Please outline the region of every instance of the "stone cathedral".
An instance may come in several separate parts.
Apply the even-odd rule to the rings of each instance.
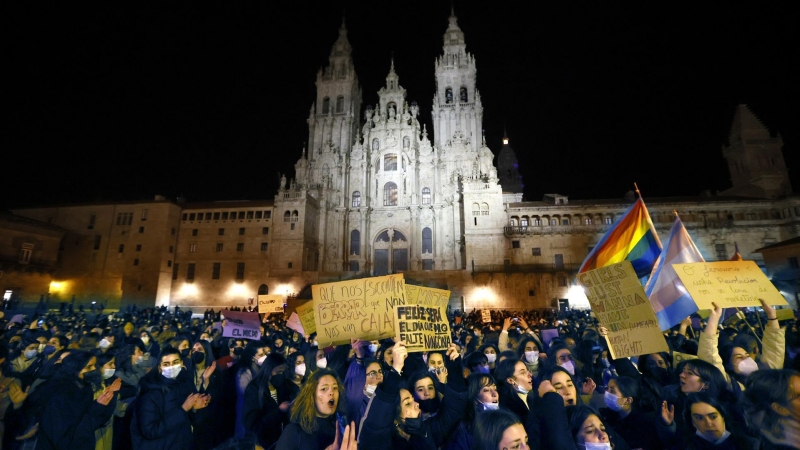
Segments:
[[[327,65],[316,74],[317,95],[309,110],[307,147],[302,150],[292,174],[283,175],[275,200],[258,200],[185,203],[156,196],[154,200],[22,208],[0,218],[0,284],[5,300],[35,303],[46,296],[56,301],[101,302],[111,309],[133,303],[140,306],[177,305],[198,310],[246,305],[259,294],[299,294],[311,284],[399,272],[414,283],[450,290],[453,309],[492,308],[528,309],[580,306],[581,296],[571,288],[580,263],[633,202],[633,193],[613,199],[571,199],[566,194],[551,193],[540,199],[522,199],[523,186],[515,154],[506,138],[496,157],[482,136],[483,109],[476,81],[476,59],[469,53],[455,14],[451,14],[435,69],[431,130],[419,120],[419,106],[407,94],[392,60],[377,105],[362,105],[362,93],[345,27],[341,26]],[[655,226],[664,243],[677,212],[707,262],[730,259],[735,251],[763,266],[791,303],[797,305],[799,255],[781,256],[786,270],[770,271],[760,249],[774,248],[800,235],[800,198],[792,193],[780,136],[773,135],[747,106],[741,104],[735,111],[729,136],[721,149],[731,174],[732,187],[716,194],[645,199]]]

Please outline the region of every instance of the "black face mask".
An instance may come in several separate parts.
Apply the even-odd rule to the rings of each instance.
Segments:
[[[407,433],[417,435],[422,434],[423,430],[423,420],[421,416],[415,418],[405,418],[405,429]]]
[[[233,354],[236,356],[241,356],[244,350],[242,347],[235,347],[233,351]]]
[[[197,365],[205,361],[205,353],[201,352],[196,352],[192,354],[192,362],[196,365]]]
[[[99,370],[96,369],[91,371],[83,373],[83,378],[85,382],[93,386],[99,386],[101,382],[101,374]]]
[[[662,386],[670,385],[670,376],[669,372],[667,368],[657,367],[648,367],[646,370],[646,374],[652,378]]]
[[[190,349],[187,348],[180,351],[182,359],[183,358],[187,358],[189,355]]]
[[[434,413],[438,411],[440,405],[440,401],[437,395],[433,397],[435,398],[424,400],[420,400],[418,401],[421,412],[422,411],[425,413],[430,414]]]
[[[279,373],[277,374],[272,376],[270,380],[270,383],[275,387],[281,386],[284,383],[285,379],[285,374],[283,373]]]

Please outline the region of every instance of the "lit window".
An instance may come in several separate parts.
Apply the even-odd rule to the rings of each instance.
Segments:
[[[388,154],[384,155],[384,171],[397,171],[397,154],[393,153]]]
[[[397,185],[392,182],[387,182],[384,187],[384,206],[397,206],[397,196],[398,198]]]
[[[361,196],[360,191],[354,191],[352,195],[352,207],[360,207],[361,205]]]
[[[426,187],[422,189],[422,204],[427,205],[427,204],[431,204],[431,189]]]

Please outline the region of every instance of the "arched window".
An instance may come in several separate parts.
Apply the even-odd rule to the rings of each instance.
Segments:
[[[570,218],[565,216],[566,217],[562,217],[561,224],[564,225],[570,225]]]
[[[445,102],[446,104],[450,104],[453,103],[453,96],[452,89],[448,87],[445,91]]]
[[[296,210],[295,209],[292,213],[291,218],[291,222],[297,222],[298,220],[298,211]]]
[[[550,221],[550,225],[553,226],[557,226],[558,224],[558,219],[556,218],[552,218]]]
[[[322,114],[327,114],[329,113],[330,105],[330,99],[327,97],[326,96],[323,100],[322,110]]]
[[[409,148],[410,146],[410,141],[409,137],[405,136],[404,138],[403,136],[403,148]]]
[[[426,187],[422,189],[422,204],[431,204],[431,189]]]
[[[258,295],[268,295],[269,293],[269,289],[267,285],[265,284],[261,284],[258,289]]]
[[[336,102],[336,112],[341,114],[344,110],[344,97],[342,96],[338,96]]]
[[[472,215],[475,216],[476,216],[480,215],[480,207],[478,203],[473,203],[472,206]]]
[[[389,153],[384,156],[384,171],[397,171],[397,153]]]
[[[287,210],[284,214],[284,222],[290,222],[290,218],[291,214],[290,211]]]
[[[529,224],[529,219],[527,216],[523,216],[520,221],[520,226],[523,227],[527,227]]]
[[[360,255],[360,230],[352,230],[350,236],[350,255]]]
[[[481,215],[488,216],[489,214],[489,205],[486,203],[482,203],[481,206]]]
[[[352,207],[360,207],[361,205],[361,196],[360,191],[354,191],[352,195]]]
[[[384,187],[384,206],[397,206],[397,196],[398,198],[397,185],[393,182],[387,182]]]
[[[587,216],[584,220],[584,224],[587,225],[592,225],[592,218],[589,216]]]
[[[538,217],[534,217],[532,220],[532,225],[535,226],[541,226],[541,219]]]
[[[518,217],[514,216],[512,216],[510,220],[510,226],[514,227],[518,225]]]
[[[460,89],[460,102],[465,103],[469,102],[468,101],[468,92],[466,87],[462,86]]]
[[[432,232],[430,228],[427,227],[422,230],[422,253],[432,253]]]
[[[380,147],[378,138],[374,138],[372,141],[372,150],[379,150]]]

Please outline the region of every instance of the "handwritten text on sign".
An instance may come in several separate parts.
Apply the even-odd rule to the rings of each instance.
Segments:
[[[284,313],[284,295],[258,295],[258,312],[267,314],[274,313]]]
[[[261,338],[260,327],[260,323],[258,313],[254,312],[238,312],[225,310],[221,313],[226,321],[226,325],[223,331],[223,337],[230,337],[257,340]]]
[[[298,315],[304,330],[306,334],[310,335],[316,332],[316,327],[314,317],[314,313],[313,302],[308,302],[303,304],[296,307],[295,309]]]
[[[578,281],[584,288],[591,307],[601,325],[609,330],[608,338],[610,354],[614,359],[669,350],[654,312],[638,279],[629,260],[579,274]]]
[[[712,301],[723,307],[732,307],[760,306],[759,298],[763,298],[768,305],[787,305],[785,299],[753,261],[721,261],[685,264],[673,264],[674,269],[694,301],[700,309],[713,309]]]
[[[452,341],[446,311],[450,296],[450,291],[411,285],[406,285],[406,305],[395,307],[395,327],[398,331],[400,339],[405,341],[408,352],[431,351],[446,349]]]
[[[348,342],[352,338],[371,340],[393,337],[395,335],[393,313],[395,306],[405,306],[405,282],[402,275],[383,276],[316,285],[312,285],[315,324],[320,345]]]

